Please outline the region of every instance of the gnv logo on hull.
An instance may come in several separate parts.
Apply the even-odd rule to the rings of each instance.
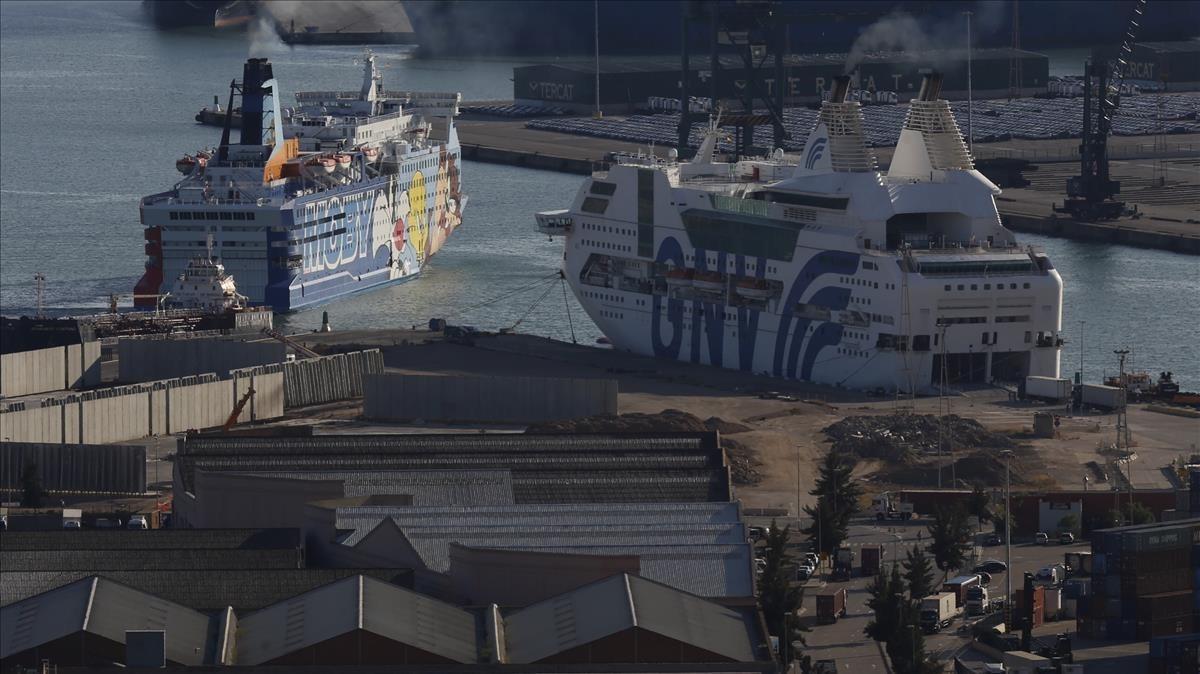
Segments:
[[[821,163],[821,168],[825,168],[829,164],[828,160],[822,162],[821,160],[826,158],[826,154],[827,146],[829,142],[828,138],[827,129],[824,124],[819,124],[814,130],[807,141],[803,165],[806,170],[818,170],[818,164]]]

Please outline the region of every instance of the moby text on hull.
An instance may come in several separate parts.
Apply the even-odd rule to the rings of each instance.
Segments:
[[[975,170],[947,102],[939,99],[940,76],[927,76],[920,98],[913,101],[889,170],[881,174],[864,142],[860,104],[845,101],[847,82],[840,79],[798,159],[776,151],[771,157],[726,163],[713,160],[720,129],[714,121],[692,162],[628,156],[584,182],[570,209],[537,214],[539,231],[565,239],[564,273],[582,306],[616,348],[644,354],[859,389],[929,392],[946,383],[1019,381],[1028,376],[1059,376],[1062,281],[1045,254],[1020,246],[1000,221],[993,199],[1000,190]]]
[[[245,64],[243,80],[232,85],[228,109],[234,109],[234,96],[241,97],[240,142],[231,142],[232,119],[227,117],[219,148],[183,157],[176,164],[185,177],[170,190],[141,199],[147,258],[146,271],[135,289],[135,305],[152,308],[160,301],[164,279],[176,278],[210,237],[220,259],[251,304],[264,304],[280,312],[295,310],[414,277],[460,223],[466,199],[461,186],[461,152],[453,118],[458,112],[460,94],[384,91],[372,53],[365,54],[363,81],[360,91],[298,92],[296,108],[281,112],[271,66],[266,59],[251,59]]]

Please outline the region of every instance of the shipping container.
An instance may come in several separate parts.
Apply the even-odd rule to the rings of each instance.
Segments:
[[[1139,622],[1152,622],[1172,618],[1177,618],[1184,615],[1191,615],[1193,611],[1192,602],[1192,594],[1191,590],[1187,591],[1141,596],[1137,598],[1136,617]]]
[[[1154,637],[1181,635],[1193,633],[1193,617],[1190,613],[1185,616],[1146,623],[1138,623],[1136,638],[1142,640],[1148,640]]]
[[[817,615],[817,621],[824,624],[836,622],[838,618],[845,615],[846,609],[847,590],[844,587],[834,592],[817,595],[816,599]]]
[[[1060,589],[1044,587],[1043,612],[1044,618],[1049,621],[1057,621],[1062,608],[1062,593]]]
[[[1046,588],[1042,586],[1034,587],[1032,602],[1032,609],[1033,627],[1039,627],[1044,623],[1045,595]],[[1025,615],[1026,606],[1029,600],[1023,588],[1014,589],[1014,605],[1017,617]]]
[[[1194,589],[1194,571],[1186,567],[1176,569],[1138,575],[1131,577],[1121,577],[1118,587],[1118,593],[1124,596],[1133,597],[1189,590]],[[1115,593],[1107,592],[1110,588],[1106,584],[1106,591],[1110,596]]]
[[[1064,598],[1062,602],[1062,617],[1065,619],[1075,619],[1079,617],[1078,612],[1078,607],[1083,603],[1076,599]]]
[[[1155,638],[1150,640],[1149,650],[1151,657],[1182,656],[1189,652],[1196,652],[1200,647],[1200,633],[1190,633],[1185,635],[1161,637]]]
[[[1191,566],[1192,553],[1190,544],[1187,548],[1165,549],[1136,553],[1127,554],[1108,560],[1107,573],[1151,573],[1178,568],[1187,568]]]
[[[1102,576],[1107,574],[1107,553],[1099,552],[1093,553],[1092,564],[1092,571],[1093,575],[1100,575]]]
[[[861,550],[861,564],[863,576],[873,576],[879,573],[881,566],[882,548],[879,546],[864,546]]]

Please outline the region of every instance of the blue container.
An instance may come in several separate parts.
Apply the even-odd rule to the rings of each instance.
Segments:
[[[1107,553],[1094,553],[1092,561],[1092,571],[1093,575],[1097,575],[1104,576],[1107,572]]]

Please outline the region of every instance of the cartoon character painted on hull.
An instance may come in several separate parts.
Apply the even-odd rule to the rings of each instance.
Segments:
[[[422,170],[414,172],[406,189],[397,189],[393,199],[393,211],[396,216],[391,228],[390,247],[392,278],[399,278],[415,272],[434,254],[439,250],[452,231],[461,223],[462,197],[457,157],[443,149],[439,158],[437,178],[432,186]]]

